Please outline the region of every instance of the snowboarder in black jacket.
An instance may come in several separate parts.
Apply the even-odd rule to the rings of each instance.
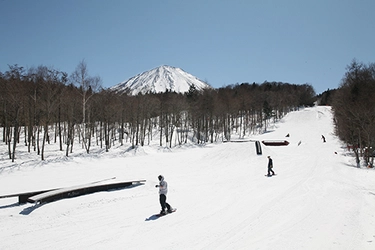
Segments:
[[[269,176],[275,175],[274,171],[272,170],[273,166],[273,162],[271,157],[269,155],[268,157],[269,161],[268,162],[268,172],[267,176]],[[272,172],[272,175],[271,174]]]
[[[168,212],[169,213],[173,212],[171,207],[166,201],[166,195],[168,191],[168,185],[163,176],[161,175],[158,176],[159,181],[159,185],[154,186],[159,188],[159,199],[161,206],[161,210],[160,214],[164,215]],[[164,210],[168,209],[167,210],[167,211]]]

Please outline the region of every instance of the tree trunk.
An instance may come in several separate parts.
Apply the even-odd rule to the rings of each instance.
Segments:
[[[47,139],[48,131],[48,125],[45,125],[44,128],[44,130],[42,142],[41,156],[41,160],[44,160],[44,155],[45,143]]]

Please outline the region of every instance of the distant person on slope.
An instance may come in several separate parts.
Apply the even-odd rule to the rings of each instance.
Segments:
[[[164,215],[168,212],[169,213],[173,212],[171,207],[166,201],[166,197],[168,190],[168,185],[163,176],[161,175],[158,176],[159,181],[159,185],[154,186],[159,188],[159,199],[161,207],[161,211],[160,214]],[[166,210],[167,208],[167,212]]]
[[[269,161],[268,162],[268,172],[267,176],[269,176],[275,175],[274,171],[272,170],[273,166],[273,161],[271,157],[269,155],[268,157]],[[271,174],[272,172],[272,175]]]
[[[322,134],[322,139],[325,144],[326,140],[324,136]]]

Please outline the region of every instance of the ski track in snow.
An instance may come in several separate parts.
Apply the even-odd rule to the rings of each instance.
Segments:
[[[0,164],[0,195],[48,188],[72,186],[116,176],[116,181],[123,180],[147,179],[145,184],[129,188],[96,193],[57,201],[37,206],[30,204],[17,205],[17,197],[0,199],[0,249],[226,249],[375,249],[375,173],[372,169],[355,168],[351,157],[333,133],[332,115],[329,107],[313,107],[290,113],[279,122],[272,125],[267,133],[251,137],[252,140],[285,139],[291,143],[287,146],[274,147],[262,145],[263,156],[256,155],[254,142],[210,144],[203,146],[185,146],[166,151],[152,145],[132,151],[116,148],[105,154],[88,156],[84,154],[68,159],[57,155],[44,164],[33,160],[26,154],[22,154],[15,164],[3,158]],[[156,186],[158,174],[163,174],[169,185],[168,201],[178,212],[157,219],[151,216],[160,210]],[[267,170],[267,155],[271,155],[274,161],[274,170],[277,175],[269,178],[265,177]],[[327,143],[321,142],[321,135],[326,137]]]

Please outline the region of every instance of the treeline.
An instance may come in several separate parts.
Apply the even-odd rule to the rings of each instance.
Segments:
[[[336,89],[328,89],[322,93],[318,95],[317,94],[316,100],[317,98],[317,104],[320,105],[328,106],[332,106],[332,105],[336,91],[338,90]]]
[[[334,113],[336,132],[340,139],[344,141],[353,151],[355,155],[357,165],[360,166],[360,159],[362,158],[367,166],[373,167],[375,142],[375,100],[374,96],[375,92],[375,64],[371,63],[367,65],[354,60],[348,67],[339,88],[335,92],[333,98],[332,105]]]
[[[199,144],[204,143],[230,140],[233,133],[242,137],[251,134],[265,131],[270,121],[280,119],[287,113],[300,107],[314,105],[315,90],[308,84],[299,85],[279,82],[249,83],[238,84],[216,89],[207,89],[200,93],[192,86],[188,93],[182,94],[171,92],[133,96],[115,93],[100,86],[101,81],[99,77],[89,76],[86,64],[82,61],[71,75],[43,66],[27,70],[16,65],[10,66],[8,71],[0,74],[0,122],[2,129],[2,141],[7,145],[9,157],[14,161],[17,145],[24,144],[29,152],[34,151],[44,159],[45,145],[53,143],[67,156],[73,152],[73,146],[77,143],[89,153],[92,145],[99,146],[107,151],[116,143],[121,146],[129,142],[132,147],[146,145],[155,140],[162,146],[170,147],[186,143],[189,139]]]

